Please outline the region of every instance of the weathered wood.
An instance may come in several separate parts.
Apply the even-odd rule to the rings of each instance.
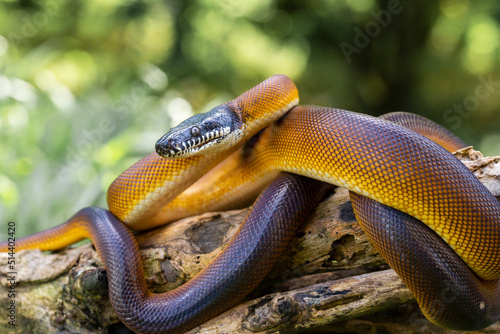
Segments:
[[[200,328],[194,329],[188,333],[233,333],[238,334],[261,333],[296,333],[302,330],[351,319],[354,313],[357,317],[376,312],[403,303],[411,302],[414,298],[393,270],[385,270],[366,274],[317,284],[303,288],[282,293],[270,294],[243,304],[230,310],[206,323]]]
[[[328,330],[334,332],[331,324],[343,321],[336,329],[349,328],[354,333],[370,326],[396,332],[398,322],[387,321],[382,323],[371,320],[346,321],[414,300],[392,270],[376,271],[387,267],[355,220],[346,190],[338,188],[331,196],[321,203],[299,232],[296,239],[265,281],[250,296],[246,302],[195,329],[191,333],[272,333],[286,329],[287,334],[329,325]],[[23,251],[16,254],[16,327],[8,326],[7,310],[0,317],[0,332],[6,329],[13,333],[105,333],[109,325],[118,322],[107,296],[107,285],[102,264],[91,245],[87,244],[50,254],[35,251]],[[196,217],[188,218],[137,236],[150,289],[156,293],[173,289],[191,278],[211,261],[229,241],[247,212],[246,210],[210,213]],[[457,154],[496,196],[500,196],[500,157],[482,157],[476,151],[465,149]],[[9,298],[8,268],[4,264],[0,268],[0,304],[4,310],[14,298]],[[406,324],[417,331],[424,326],[433,328],[424,318]],[[0,263],[6,264],[8,255],[0,253]],[[435,333],[443,333],[436,326]]]

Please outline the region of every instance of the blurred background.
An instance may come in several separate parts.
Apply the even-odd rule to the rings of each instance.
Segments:
[[[3,1],[0,5],[0,204],[1,238],[6,240],[7,221],[16,221],[18,237],[59,224],[81,208],[91,205],[106,207],[105,192],[112,180],[141,157],[153,151],[155,141],[172,126],[194,113],[202,112],[231,99],[275,73],[286,73],[297,83],[302,103],[332,106],[373,115],[402,110],[424,115],[445,126],[488,155],[500,155],[500,3],[496,0],[426,0],[422,1],[330,0],[293,1],[273,0],[173,0],[163,1],[143,0]]]

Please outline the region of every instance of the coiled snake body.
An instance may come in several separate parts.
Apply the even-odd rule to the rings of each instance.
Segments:
[[[168,132],[157,144],[157,151],[136,163],[116,179],[108,190],[109,211],[98,208],[85,208],[59,227],[18,240],[16,249],[38,248],[46,250],[59,249],[87,236],[91,238],[107,270],[111,301],[120,319],[132,330],[143,333],[178,333],[196,326],[236,303],[256,286],[268,272],[293,236],[297,227],[333,184],[349,189],[356,217],[377,248],[412,291],[424,313],[431,321],[446,327],[468,330],[489,326],[500,317],[500,295],[498,279],[500,275],[500,202],[447,149],[452,151],[465,146],[461,141],[438,126],[417,116],[403,113],[389,114],[381,119],[342,110],[322,107],[299,106],[296,86],[285,76],[277,74],[233,100],[204,114],[194,116]],[[137,230],[143,230],[203,211],[240,207],[251,202],[267,184],[245,221],[224,251],[196,277],[176,290],[163,294],[152,294],[147,290],[134,237],[122,222]],[[454,291],[456,299],[446,303],[437,303],[445,291]],[[7,243],[0,243],[0,251],[6,251]]]

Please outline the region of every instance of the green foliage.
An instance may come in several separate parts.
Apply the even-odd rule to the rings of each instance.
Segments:
[[[171,126],[195,112],[202,112],[233,97],[275,73],[286,73],[298,84],[302,103],[332,106],[375,115],[396,110],[405,110],[426,116],[447,127],[488,154],[500,154],[500,8],[497,1],[446,0],[432,1],[317,0],[313,1],[231,0],[154,1],[150,0],[98,1],[3,1],[0,10],[0,221],[16,220],[20,236],[61,223],[82,207],[93,205],[104,206],[107,186],[123,170],[153,149],[155,141]]]

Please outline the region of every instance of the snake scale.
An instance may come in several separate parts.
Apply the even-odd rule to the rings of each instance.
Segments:
[[[285,75],[275,75],[236,98],[205,113],[193,116],[172,129],[156,143],[156,151],[131,166],[112,183],[107,194],[109,210],[93,207],[82,209],[61,226],[17,240],[16,250],[35,248],[54,251],[84,238],[91,238],[106,268],[111,301],[121,321],[134,331],[141,333],[181,333],[207,320],[238,302],[261,281],[285,249],[299,225],[333,185],[348,188],[356,217],[377,248],[414,294],[428,320],[445,327],[463,330],[484,328],[500,319],[500,227],[500,203],[451,152],[466,145],[439,126],[421,117],[406,113],[394,113],[378,118],[343,110],[316,106],[298,106],[298,88]],[[192,280],[175,290],[162,294],[152,294],[146,287],[136,241],[129,229],[144,230],[201,212],[237,208],[250,204],[259,196],[236,234],[221,254]],[[443,302],[443,294],[450,292],[455,296]],[[0,251],[7,251],[7,242],[2,242]]]

